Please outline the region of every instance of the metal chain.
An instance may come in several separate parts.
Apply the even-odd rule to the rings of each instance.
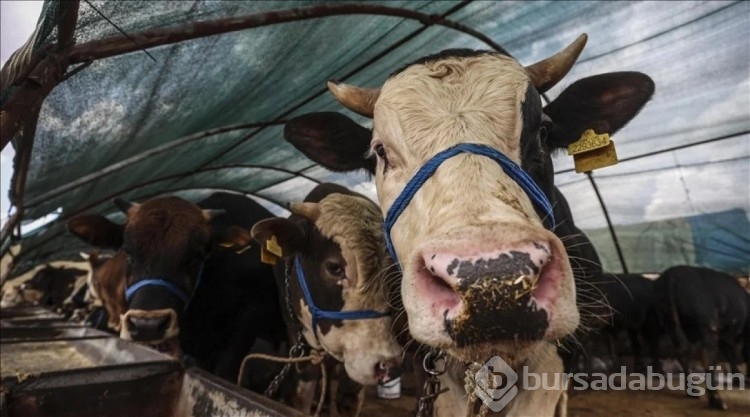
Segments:
[[[265,397],[273,398],[278,390],[280,385],[287,376],[291,369],[292,363],[290,362],[285,364],[281,370],[274,378],[264,392]],[[285,301],[289,316],[293,320],[295,316],[293,312],[291,300],[291,294],[289,282],[290,274],[290,262],[285,261],[284,288],[285,286]],[[305,345],[303,341],[303,336],[300,328],[298,326],[297,331],[297,338],[295,344],[289,349],[289,358],[302,357],[305,353]]]
[[[422,395],[418,400],[418,408],[416,417],[433,417],[434,413],[434,403],[439,395],[449,390],[449,388],[441,388],[441,384],[438,377],[444,374],[446,370],[445,357],[445,353],[441,350],[431,349],[423,360],[423,368],[428,375],[427,379],[423,387]],[[439,368],[437,364],[442,358],[443,362],[442,367]]]

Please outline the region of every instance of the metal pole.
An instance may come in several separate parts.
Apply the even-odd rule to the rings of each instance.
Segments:
[[[593,188],[601,207],[607,223],[617,253],[624,273],[629,273],[618,239],[609,215],[608,211],[591,172],[589,170],[586,174]]]

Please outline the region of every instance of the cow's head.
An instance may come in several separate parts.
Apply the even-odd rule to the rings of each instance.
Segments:
[[[125,339],[149,343],[157,343],[176,337],[179,332],[179,323],[189,298],[196,286],[202,265],[212,248],[214,235],[211,225],[212,218],[222,212],[214,210],[201,210],[197,205],[176,197],[163,197],[149,200],[141,204],[115,200],[116,205],[128,215],[125,225],[118,225],[101,216],[89,215],[71,219],[68,223],[68,229],[82,239],[98,247],[120,249],[113,259],[124,262],[107,262],[106,265],[122,266],[113,271],[106,271],[109,278],[119,272],[125,281],[127,309],[120,318],[120,336]]]
[[[578,139],[585,130],[613,133],[629,121],[653,94],[654,84],[648,76],[635,72],[611,73],[585,78],[572,84],[543,109],[540,94],[555,85],[568,72],[587,41],[585,35],[558,54],[526,68],[508,56],[490,52],[450,50],[418,60],[391,75],[380,89],[364,89],[330,81],[329,89],[345,107],[374,119],[372,133],[337,112],[302,115],[286,124],[285,137],[305,155],[334,171],[366,169],[374,174],[381,210],[385,216],[407,183],[434,155],[460,143],[477,143],[498,150],[527,172],[548,198],[553,201],[553,168],[550,154]],[[480,360],[492,354],[519,360],[540,340],[554,340],[572,332],[579,322],[570,263],[560,239],[543,226],[543,216],[520,186],[492,158],[466,153],[447,159],[416,193],[391,230],[392,242],[403,272],[402,293],[412,335],[422,343],[451,350],[452,355],[465,360]]]
[[[382,221],[378,207],[364,197],[334,193],[317,202],[294,203],[290,206],[294,215],[287,219],[280,218],[263,220],[252,227],[252,236],[263,245],[275,235],[286,259],[279,266],[291,290],[293,310],[298,327],[301,322],[306,340],[312,346],[324,349],[333,356],[344,362],[347,373],[357,382],[368,385],[389,380],[399,372],[402,353],[401,347],[394,340],[391,333],[392,320],[390,316],[352,320],[318,320],[314,330],[310,311],[301,290],[293,260],[298,256],[314,305],[323,310],[349,312],[357,311],[390,312],[384,275],[393,264],[383,246]]]

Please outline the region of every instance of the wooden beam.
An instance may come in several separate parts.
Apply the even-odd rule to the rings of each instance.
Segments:
[[[430,15],[411,10],[370,4],[325,4],[304,8],[296,8],[263,12],[242,16],[195,22],[165,28],[151,29],[125,36],[121,35],[88,42],[77,45],[70,55],[70,64],[86,62],[193,39],[281,23],[299,21],[341,15],[376,15],[397,17],[419,21],[426,26],[439,25],[457,30],[479,39],[496,50],[507,53],[503,48],[481,33],[469,27],[446,19],[438,15]]]

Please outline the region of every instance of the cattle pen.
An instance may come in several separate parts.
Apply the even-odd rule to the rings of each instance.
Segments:
[[[750,1],[435,1],[45,0],[1,3],[0,147],[2,151],[0,260],[0,416],[346,416],[350,417],[559,416],[750,416],[750,87]],[[545,376],[557,378],[550,386],[527,387]]]

